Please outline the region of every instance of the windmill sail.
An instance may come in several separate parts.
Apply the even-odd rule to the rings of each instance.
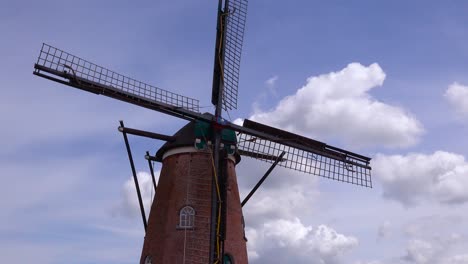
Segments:
[[[224,80],[223,103],[223,107],[225,110],[232,109],[237,109],[238,86],[239,82],[240,64],[246,20],[248,0],[229,0],[227,4],[226,33],[225,38],[224,63]]]
[[[279,156],[281,152],[285,151],[287,153],[277,165],[310,174],[366,187],[372,187],[371,177],[370,158],[363,156],[344,150],[298,135],[245,119],[243,127],[257,132],[251,133],[248,130],[238,133],[238,145],[239,153],[257,159],[271,163],[275,162],[275,157]]]
[[[225,0],[224,12],[219,11],[218,16],[218,28],[215,52],[215,65],[213,81],[212,103],[217,106],[219,96],[222,96],[222,108],[227,111],[228,110],[237,109],[237,103],[239,79],[240,67],[240,63],[242,51],[244,33],[246,21],[248,0]],[[222,87],[222,95],[219,92]]]
[[[197,115],[199,111],[199,101],[194,99],[171,92],[136,80],[117,73],[44,43],[41,49],[35,68],[34,74],[42,77],[97,94],[101,94],[148,108],[187,119],[191,116]]]
[[[286,151],[285,155],[278,165],[303,172],[341,181],[368,187],[372,186],[370,173],[369,158],[344,150],[298,135],[245,119],[243,127],[228,123],[223,124],[224,128],[233,130],[238,132],[238,149],[240,154],[272,163],[281,152]],[[198,100],[173,93],[135,80],[104,68],[49,45],[43,44],[35,69],[34,74],[48,79],[90,92],[103,95],[188,120],[201,120],[209,123],[216,122],[215,117],[211,115],[202,115],[199,111]]]

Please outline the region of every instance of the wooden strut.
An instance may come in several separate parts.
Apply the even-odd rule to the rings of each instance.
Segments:
[[[169,136],[152,132],[145,131],[131,128],[123,127],[121,126],[117,129],[121,132],[125,132],[126,134],[130,134],[155,139],[172,142],[175,141],[175,137],[173,136]],[[149,156],[148,152],[147,153]]]
[[[246,204],[251,197],[265,180],[273,170],[276,166],[283,158],[286,152],[284,150],[277,158],[264,175],[244,199],[241,204],[242,207]]]
[[[118,129],[123,135],[131,167],[137,193],[142,218],[145,231],[146,233],[147,225],[147,221],[142,199],[141,193],[134,163],[127,135],[128,134],[166,141],[171,142],[175,140],[175,136],[169,136],[161,134],[130,128],[125,127],[123,122],[121,119]],[[152,178],[152,181],[155,193],[154,196],[156,196],[156,191],[157,187],[154,174],[154,169],[151,163],[155,158],[151,156],[147,150],[145,157],[148,161],[149,166]]]
[[[124,130],[120,131],[122,132],[124,139],[129,159],[133,175],[133,177],[136,189],[139,202],[140,209],[142,217],[144,228],[146,234],[147,228],[147,222],[142,199],[140,190],[137,176],[135,168],[131,151],[127,136],[127,134]],[[120,122],[120,127],[124,128],[124,124],[122,120]]]
[[[154,174],[154,170],[153,166],[151,162],[152,162],[152,160],[148,158],[147,161],[148,159],[148,163],[150,170],[150,172],[152,177],[152,181],[155,193],[154,192],[154,197],[156,197],[156,182]],[[147,150],[145,158],[146,157],[150,157],[150,155],[148,151]]]

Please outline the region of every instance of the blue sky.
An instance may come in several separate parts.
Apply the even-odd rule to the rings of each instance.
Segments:
[[[251,263],[341,263],[364,264],[402,263],[468,263],[468,235],[466,231],[468,202],[467,124],[468,116],[468,30],[467,3],[460,1],[262,1],[249,2],[239,90],[239,109],[229,113],[230,118],[253,118],[373,157],[374,189],[365,189],[279,169],[274,172],[245,211]],[[117,132],[118,120],[123,119],[128,126],[169,134],[173,133],[185,122],[152,111],[74,89],[33,76],[33,65],[44,42],[118,72],[171,91],[199,99],[204,111],[213,111],[210,102],[217,2],[209,1],[0,1],[0,77],[2,81],[0,101],[0,176],[0,261],[7,263],[58,263],[71,257],[70,263],[134,263],[139,257],[143,240],[143,227],[127,184],[131,174],[121,135]],[[268,166],[246,158],[238,167],[239,185],[244,196]],[[142,157],[146,150],[155,151],[162,142],[130,138],[140,176],[146,184],[148,167]],[[150,201],[151,191],[147,187],[145,197]]]

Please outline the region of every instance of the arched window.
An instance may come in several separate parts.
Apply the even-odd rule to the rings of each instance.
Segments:
[[[223,257],[223,264],[234,264],[234,262],[232,256],[228,254],[225,254]]]
[[[148,257],[147,255],[144,261],[144,264],[152,264],[152,258],[149,254]]]
[[[189,206],[185,206],[180,210],[179,219],[179,228],[193,228],[194,226],[194,221],[195,211],[193,207]]]

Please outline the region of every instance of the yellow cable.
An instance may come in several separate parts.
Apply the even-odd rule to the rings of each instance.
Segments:
[[[213,263],[215,264],[219,263],[220,259],[220,253],[221,255],[220,248],[220,240],[219,242],[220,234],[220,228],[221,222],[220,224],[221,216],[221,208],[222,206],[221,195],[218,182],[217,176],[216,167],[214,162],[213,153],[209,147],[210,152],[211,160],[213,171],[213,175],[215,180],[215,184],[217,193],[218,200],[220,201],[218,209],[218,215],[216,233],[216,246],[217,260]],[[207,141],[205,135],[204,135],[202,131],[202,135],[205,140],[206,143]]]
[[[218,200],[220,201],[218,209],[218,219],[217,224],[216,237],[217,255],[218,257],[214,264],[217,264],[220,260],[220,242],[219,240],[220,236],[221,214],[221,210],[222,204],[221,197],[215,164],[214,163],[213,154],[211,151],[211,158],[213,170],[213,175],[214,175],[217,194]],[[221,14],[220,24],[221,38],[218,45],[218,58],[220,66],[221,74],[221,80],[224,86],[224,74],[223,63],[221,57],[221,47],[225,37],[223,33],[224,30],[223,25],[223,17],[228,15],[228,13],[225,13]],[[222,93],[221,95],[217,95],[219,96],[223,96]],[[207,142],[206,139],[205,137],[205,142]]]
[[[220,234],[219,233],[220,229],[221,211],[221,204],[222,204],[220,191],[218,182],[217,178],[217,174],[216,169],[214,162],[213,155],[209,155],[211,156],[212,165],[213,169],[213,173],[215,181],[215,185],[216,187],[218,200],[220,201],[218,209],[218,214],[216,234],[216,238],[217,254],[218,258],[216,262],[214,263],[218,263],[219,262],[220,254],[220,245],[219,238]]]

